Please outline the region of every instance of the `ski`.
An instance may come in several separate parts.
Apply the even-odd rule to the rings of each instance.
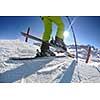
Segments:
[[[67,56],[74,58],[76,56],[73,54],[71,54],[63,49],[63,48],[56,46],[50,43],[39,38],[32,35],[30,35],[24,32],[21,32],[22,35],[33,40],[35,40],[39,42],[42,42],[50,46],[55,48],[57,53],[61,53],[59,52],[64,53],[65,51],[66,55]]]
[[[63,55],[61,56],[50,56],[38,57],[37,56],[33,57],[10,57],[9,60],[32,60],[37,59],[46,58],[46,59],[51,57],[52,58],[58,58],[67,57]]]
[[[50,46],[55,48],[64,52],[66,52],[63,48],[59,47],[48,42],[36,37],[32,35],[30,35],[24,32],[21,32],[22,35],[28,38],[35,40],[39,42],[42,42]]]
[[[32,60],[36,58],[34,57],[22,57],[24,58],[18,57],[10,57],[9,60]]]

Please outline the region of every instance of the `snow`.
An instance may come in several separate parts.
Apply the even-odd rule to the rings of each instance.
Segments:
[[[28,57],[35,57],[36,53],[36,50],[40,47],[34,44],[29,44],[19,40],[20,39],[15,40],[0,40],[0,82],[3,83],[80,83],[97,82],[95,83],[100,82],[100,50],[98,49],[92,49],[91,55],[88,64],[85,63],[87,52],[87,50],[86,45],[84,49],[83,46],[78,46],[78,54],[79,60],[77,64],[76,61],[76,60],[72,58],[64,56],[63,55],[65,54],[57,54],[57,57],[46,57],[29,60],[12,60],[8,58],[15,57],[21,57],[19,58]],[[73,54],[75,54],[75,49],[73,45],[69,45],[71,46],[68,46],[68,51],[69,51]]]

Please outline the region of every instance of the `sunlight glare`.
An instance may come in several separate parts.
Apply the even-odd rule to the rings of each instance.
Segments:
[[[64,38],[67,38],[69,36],[69,32],[67,31],[65,31],[64,34]]]

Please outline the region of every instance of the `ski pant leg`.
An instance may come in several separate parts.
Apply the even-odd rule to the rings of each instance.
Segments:
[[[56,36],[62,39],[65,37],[63,35],[64,31],[64,24],[61,18],[62,17],[56,16],[49,16],[48,18],[57,25],[57,31]]]
[[[50,38],[52,31],[52,23],[48,18],[48,16],[43,16],[45,17],[42,17],[44,25],[44,32],[42,38],[43,40],[48,41],[50,40]]]

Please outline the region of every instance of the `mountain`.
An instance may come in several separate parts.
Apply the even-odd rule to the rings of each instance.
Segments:
[[[12,60],[8,58],[15,57],[35,57],[36,53],[36,50],[40,48],[39,47],[37,44],[29,44],[21,41],[17,39],[18,40],[0,40],[0,82],[3,83],[72,83],[91,82],[100,82],[100,50],[92,48],[91,54],[90,56],[89,63],[87,64],[85,63],[87,55],[87,51],[88,49],[86,45],[78,45],[78,56],[79,60],[77,64],[74,58],[66,57],[62,56],[65,54],[57,54],[57,57],[48,57],[40,58],[29,60]],[[74,45],[70,45],[68,46],[67,47],[69,52],[73,54],[75,54],[75,49]]]

